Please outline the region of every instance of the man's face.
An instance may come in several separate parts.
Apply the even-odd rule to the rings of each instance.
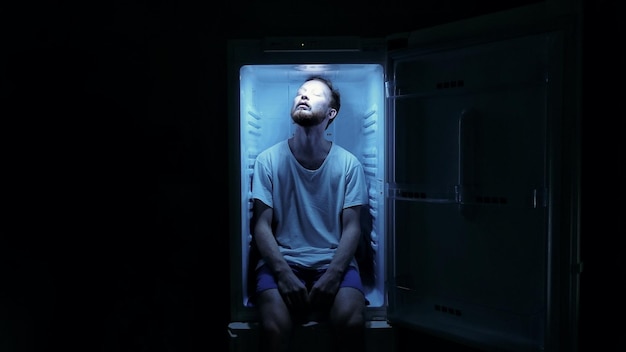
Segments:
[[[312,80],[304,83],[298,90],[294,100],[291,112],[292,121],[304,127],[309,127],[318,125],[326,121],[329,116],[330,90],[324,83],[316,80]]]

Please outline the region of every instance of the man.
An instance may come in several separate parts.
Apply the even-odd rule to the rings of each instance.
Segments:
[[[256,276],[255,303],[259,310],[261,333],[261,346],[264,351],[287,351],[294,325],[313,319],[327,319],[333,332],[334,344],[338,351],[365,351],[364,339],[365,323],[364,319],[365,299],[355,254],[361,236],[360,223],[360,206],[367,204],[367,189],[362,165],[354,155],[324,138],[325,131],[337,116],[340,108],[340,95],[329,80],[319,76],[314,76],[307,79],[300,87],[293,101],[291,117],[296,126],[295,134],[290,138],[278,143],[259,154],[254,167],[252,194],[254,201],[253,241],[260,258],[255,272]]]

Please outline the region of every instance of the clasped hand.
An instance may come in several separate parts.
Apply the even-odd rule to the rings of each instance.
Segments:
[[[305,285],[293,272],[277,279],[278,289],[284,301],[290,310],[308,311],[311,310],[328,310],[332,304],[340,285],[339,277],[335,277],[327,272],[322,275],[317,282],[315,282],[309,291]]]

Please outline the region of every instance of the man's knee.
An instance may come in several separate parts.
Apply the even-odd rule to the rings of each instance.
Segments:
[[[352,306],[351,309],[346,307],[335,311],[331,314],[330,319],[332,325],[339,329],[359,329],[364,328],[365,324],[365,320],[364,313],[362,308],[356,306]]]

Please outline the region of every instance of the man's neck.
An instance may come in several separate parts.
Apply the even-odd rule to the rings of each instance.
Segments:
[[[331,149],[332,143],[324,138],[323,134],[305,134],[296,132],[295,136],[288,140],[288,144],[292,153],[301,165],[309,169],[317,169],[323,162]]]

